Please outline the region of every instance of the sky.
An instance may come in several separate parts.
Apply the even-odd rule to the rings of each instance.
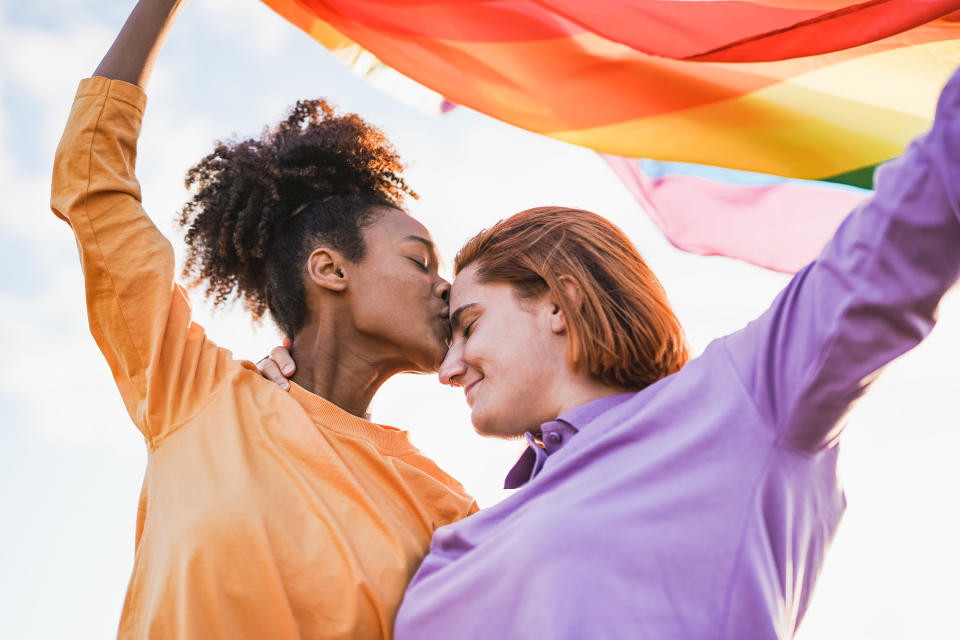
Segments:
[[[53,155],[78,81],[92,72],[132,7],[132,0],[55,0],[39,3],[0,2],[0,327],[0,636],[6,638],[102,638],[114,635],[132,565],[136,506],[145,466],[144,442],[126,415],[107,367],[87,329],[79,264],[70,229],[49,212],[49,177]],[[711,340],[735,330],[763,311],[789,277],[725,258],[692,256],[670,246],[600,158],[590,151],[528,133],[462,108],[440,117],[404,105],[349,71],[324,49],[254,0],[193,0],[175,26],[151,82],[137,165],[146,209],[182,257],[182,237],[171,222],[185,199],[183,173],[220,138],[257,134],[299,98],[323,97],[383,128],[408,164],[407,180],[422,196],[409,210],[429,228],[448,262],[471,234],[515,212],[534,206],[555,204],[590,209],[606,216],[625,230],[660,277],[697,353]],[[802,640],[960,638],[953,612],[960,597],[960,509],[955,493],[960,484],[960,372],[960,296],[955,289],[942,303],[939,326],[922,346],[892,364],[854,411],[841,442],[841,472],[850,503],[798,637]],[[480,438],[473,432],[461,391],[439,386],[435,376],[404,376],[391,380],[373,401],[373,420],[409,429],[412,441],[489,507],[507,493],[499,487],[524,444]],[[213,311],[197,291],[193,298],[195,316],[215,342],[231,349],[238,358],[257,360],[280,340],[269,322],[256,327],[239,307]]]

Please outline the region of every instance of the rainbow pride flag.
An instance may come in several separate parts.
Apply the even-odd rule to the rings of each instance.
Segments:
[[[960,0],[428,0],[262,0],[356,69],[392,68],[450,101],[535,132],[599,151],[672,243],[693,253],[727,255],[780,271],[794,271],[814,258],[846,213],[869,195],[875,166],[899,154],[907,143],[930,125],[939,90],[960,62]]]
[[[928,127],[938,92],[960,60],[960,0],[879,0],[855,2],[831,0],[430,0],[263,0],[272,8],[332,50],[365,49],[389,66],[452,101],[529,130],[614,155],[710,165],[783,176],[868,185],[873,166],[898,154],[909,140]]]
[[[737,258],[768,269],[790,273],[797,271],[817,256],[847,213],[870,196],[870,190],[834,183],[791,179],[768,175],[680,163],[670,163],[602,155],[607,162],[671,243],[682,250],[702,255],[720,255]]]

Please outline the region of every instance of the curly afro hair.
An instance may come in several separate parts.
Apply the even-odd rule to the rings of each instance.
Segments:
[[[399,157],[383,133],[354,114],[340,115],[324,100],[300,100],[277,126],[265,129],[259,139],[217,141],[214,150],[189,170],[184,183],[195,193],[182,209],[178,221],[186,230],[187,256],[184,273],[192,285],[206,282],[205,296],[218,306],[235,297],[258,321],[268,309],[282,332],[291,337],[305,325],[307,311],[303,275],[306,258],[321,243],[340,251],[351,261],[361,260],[364,254],[363,229],[375,220],[377,206],[402,208],[404,196],[417,197],[404,182]]]

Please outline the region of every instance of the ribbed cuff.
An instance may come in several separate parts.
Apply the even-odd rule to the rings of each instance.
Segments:
[[[146,93],[136,85],[118,80],[95,76],[80,81],[74,100],[86,97],[97,97],[102,96],[106,98],[123,102],[132,106],[141,112],[145,109],[147,98]]]

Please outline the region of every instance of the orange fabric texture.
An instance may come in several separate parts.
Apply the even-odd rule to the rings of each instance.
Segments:
[[[75,232],[85,279],[90,328],[110,366],[130,416],[147,441],[148,461],[137,519],[135,564],[120,622],[120,638],[388,638],[405,587],[428,549],[433,530],[476,511],[476,504],[457,483],[411,445],[405,432],[362,420],[295,385],[289,394],[261,377],[253,364],[234,360],[229,351],[215,346],[192,320],[187,292],[175,283],[173,249],[140,206],[140,188],[134,173],[137,140],[146,96],[137,86],[101,78],[82,80],[57,154],[53,173],[52,208]]]

